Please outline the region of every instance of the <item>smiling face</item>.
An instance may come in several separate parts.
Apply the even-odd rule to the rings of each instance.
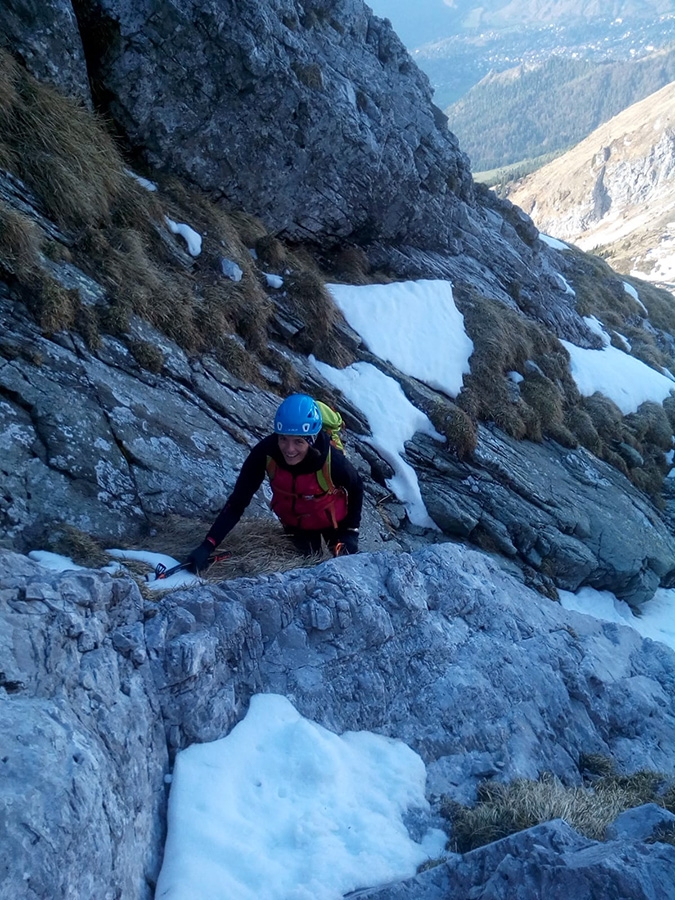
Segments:
[[[296,465],[304,460],[309,450],[310,444],[302,437],[291,435],[278,435],[278,444],[281,452],[287,465],[291,466]]]

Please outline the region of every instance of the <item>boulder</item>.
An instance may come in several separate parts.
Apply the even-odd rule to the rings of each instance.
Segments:
[[[0,9],[0,46],[8,50],[22,61],[28,70],[38,79],[53,84],[63,93],[77,98],[88,106],[92,105],[84,50],[80,36],[77,19],[70,0],[44,0],[38,3],[27,0],[7,0]]]
[[[606,840],[613,840],[652,841],[661,833],[675,834],[675,815],[666,809],[654,803],[648,803],[626,811],[619,815],[613,823],[606,829]]]

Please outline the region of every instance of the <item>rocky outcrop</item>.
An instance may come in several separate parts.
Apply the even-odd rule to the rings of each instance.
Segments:
[[[21,60],[29,71],[40,81],[46,81],[58,87],[63,93],[77,98],[91,107],[91,100],[86,63],[76,17],[70,0],[43,0],[39,4],[28,0],[6,0],[0,13],[0,47],[4,47]]]
[[[610,591],[635,606],[647,601],[662,582],[669,585],[675,575],[675,537],[644,496],[628,482],[623,475],[582,448],[570,450],[552,442],[541,444],[515,441],[497,429],[480,427],[478,447],[471,460],[460,462],[421,434],[408,450],[419,474],[422,495],[429,513],[445,533],[493,548],[511,560],[519,560],[560,588],[575,591],[583,584]]]
[[[328,7],[320,0],[267,4],[248,2],[213,7],[198,0],[184,4],[150,3],[143,7],[120,0],[77,0],[62,46],[83,47],[96,107],[112,120],[134,153],[152,169],[173,173],[232,206],[260,216],[270,230],[288,239],[330,248],[345,241],[365,248],[374,267],[384,267],[400,276],[447,277],[475,286],[511,306],[517,292],[521,308],[553,328],[560,337],[592,346],[594,340],[551,270],[547,249],[537,241],[533,223],[517,209],[474,186],[467,161],[441,112],[433,105],[430,88],[388,23],[377,18],[361,0],[343,0]],[[24,30],[0,8],[0,26],[12,29],[12,52],[29,56],[34,31],[59,33],[64,6],[33,8],[14,0],[23,14]],[[81,77],[81,67],[63,59],[52,76],[60,87]]]
[[[165,781],[174,753],[191,742],[223,737],[244,714],[251,694],[274,690],[292,699],[301,713],[335,730],[368,728],[403,739],[422,755],[427,765],[433,810],[443,795],[470,801],[481,778],[533,777],[545,770],[578,784],[581,751],[610,755],[620,768],[674,770],[673,653],[623,627],[591,623],[524,587],[522,573],[542,590],[591,584],[611,589],[638,606],[675,566],[673,541],[657,515],[626,481],[580,451],[512,443],[495,429],[480,428],[477,449],[467,465],[418,437],[407,448],[440,531],[415,530],[385,486],[388,467],[357,434],[367,429],[357,410],[347,409],[349,454],[367,480],[363,550],[394,548],[287,574],[201,586],[148,603],[131,579],[87,571],[53,575],[14,553],[0,552],[0,758],[7,776],[0,785],[2,898],[95,897],[149,900],[159,868],[165,816]],[[37,5],[14,0],[0,9],[0,35],[27,67],[68,93],[88,99],[82,66],[84,52],[94,105],[113,116],[121,134],[149,166],[173,173],[228,203],[262,215],[271,231],[330,250],[336,241],[359,244],[373,263],[400,277],[448,277],[466,296],[475,291],[583,346],[597,345],[560,278],[560,256],[539,240],[531,221],[515,207],[471,185],[467,163],[431,102],[428,86],[388,27],[356,0],[219,4],[80,0]],[[171,514],[209,518],[220,508],[248,449],[268,428],[283,380],[270,363],[257,388],[231,375],[211,357],[188,355],[147,323],[132,317],[126,333],[90,345],[70,330],[39,332],[15,289],[12,266],[0,284],[0,541],[12,550],[35,550],[40,528],[64,521],[110,541],[140,539],[149,525]],[[26,215],[55,246],[39,263],[88,310],[111,303],[107,291],[76,267],[63,251],[79,238],[56,227],[31,191],[14,176],[0,176],[2,202]],[[267,297],[275,312],[265,338],[298,379],[319,397],[326,386],[306,357],[279,343],[305,326],[280,298]],[[623,833],[615,843],[641,870],[631,888],[659,880],[664,851],[633,847]],[[554,832],[552,859],[593,857],[594,848]],[[135,343],[153,346],[154,372],[142,367],[129,348]],[[497,551],[493,559],[443,541],[447,535]],[[258,496],[249,511],[269,517],[265,498]],[[436,399],[410,378],[406,392]],[[195,262],[172,246],[187,271]],[[352,334],[349,351],[367,358]]]
[[[675,859],[675,850],[666,844],[648,844],[617,841],[602,844],[585,839],[560,819],[527,830],[461,856],[454,856],[432,869],[407,882],[382,889],[362,891],[350,896],[366,900],[445,900],[450,897],[470,897],[475,900],[512,900],[515,884],[519,900],[539,900],[543,897],[586,897],[590,900],[604,900],[609,897],[629,897],[633,900],[647,900],[655,896],[666,899],[675,896],[670,873]]]
[[[518,182],[509,193],[509,198],[524,209],[543,232],[572,242],[587,252],[602,246],[604,257],[620,271],[660,283],[674,283],[671,231],[673,198],[675,194],[675,119],[673,112],[675,85],[669,84],[602,125],[576,146],[544,167]]]
[[[287,696],[302,714],[335,731],[369,729],[404,740],[424,758],[428,773],[428,794],[435,814],[443,794],[462,803],[474,799],[478,781],[491,777],[506,781],[550,771],[569,784],[579,783],[581,753],[610,755],[623,770],[647,768],[674,774],[675,704],[671,688],[674,655],[664,645],[640,638],[634,630],[573,614],[521,585],[483,555],[454,544],[444,544],[413,554],[365,554],[295,572],[175,591],[158,602],[144,601],[133,581],[88,571],[54,574],[17,555],[0,551],[0,630],[2,649],[1,755],[6,772],[16,773],[1,782],[3,900],[20,896],[30,900],[79,896],[149,898],[160,860],[164,820],[164,780],[176,749],[225,735],[244,714],[251,694],[270,691]],[[568,884],[661,884],[663,866],[672,864],[673,847],[647,847],[623,836],[606,845],[596,845],[555,825],[534,834],[544,873],[556,864]],[[509,860],[513,878],[529,884],[523,866],[534,840],[526,834],[447,862],[455,885],[476,885]],[[434,881],[443,868],[421,877]],[[612,874],[614,858],[626,863]]]
[[[157,697],[142,657],[124,657],[117,634],[136,628],[142,636],[142,601],[135,584],[90,573],[70,574],[58,579],[22,557],[3,554],[0,564],[0,604],[2,611],[0,698],[2,777],[0,781],[0,826],[3,832],[0,897],[33,900],[49,897],[148,898],[161,860],[164,826],[165,790],[162,780],[170,765]]]
[[[447,129],[445,116],[432,105],[430,86],[388,24],[377,18],[360,0],[259,3],[253,0],[215,5],[201,2],[132,4],[122,0],[77,0],[75,4],[95,95],[152,167],[168,168],[213,193],[260,216],[268,226],[292,238],[328,241],[350,236],[399,240],[405,235],[415,242],[446,245],[455,207],[473,194],[468,162]]]

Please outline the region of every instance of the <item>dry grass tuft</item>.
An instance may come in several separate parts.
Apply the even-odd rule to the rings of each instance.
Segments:
[[[261,374],[259,365],[256,356],[250,352],[246,348],[236,336],[223,335],[218,342],[214,349],[214,354],[218,362],[228,371],[242,380],[261,387],[265,387],[265,382]]]
[[[337,277],[350,283],[357,284],[365,284],[370,283],[370,263],[366,254],[360,247],[346,247],[339,251],[335,259],[333,268]]]
[[[77,565],[95,569],[107,565],[110,561],[99,540],[69,524],[57,523],[43,528],[40,534],[35,536],[34,541],[41,549],[70,558]]]
[[[471,360],[471,374],[464,376],[464,386],[456,401],[472,419],[493,422],[516,439],[540,440],[543,434],[551,430],[558,435],[563,424],[561,410],[566,402],[575,402],[579,395],[569,372],[569,357],[560,342],[536,323],[495,301],[477,294],[474,290],[459,286],[456,293],[467,331],[475,345]],[[516,371],[523,374],[531,370],[540,372],[541,385],[538,392],[533,375],[529,398],[535,405],[529,405],[527,387],[521,398],[514,399],[507,378],[508,371]]]
[[[299,556],[280,525],[274,520],[252,518],[242,520],[225,539],[218,551],[230,553],[230,558],[215,564],[209,569],[206,578],[210,582],[288,571],[295,568],[313,566],[329,555],[319,559]],[[188,519],[174,516],[154,522],[156,535],[143,541],[145,549],[166,553],[182,561],[203,540],[211,525],[211,521]]]
[[[128,180],[119,154],[112,138],[96,117],[50,86],[38,82],[16,64],[5,51],[0,51],[0,131],[3,143],[8,149],[17,166],[16,174],[25,181],[44,202],[51,216],[62,226],[66,227],[82,223],[97,224],[109,220],[114,202],[125,190]]]
[[[4,50],[0,50],[0,116],[4,117],[11,114],[12,110],[19,104],[20,100],[17,88],[22,76],[21,69],[13,56]]]
[[[301,567],[311,567],[331,556],[326,552],[320,557],[306,557],[299,555],[279,524],[272,521],[254,518],[240,522],[227,537],[223,545],[223,551],[231,553],[230,558],[214,565],[207,574],[209,582],[286,571]]]
[[[32,220],[18,211],[8,206],[0,201],[0,265],[17,277],[29,277],[40,266],[41,233]]]
[[[285,247],[281,241],[273,235],[268,234],[256,240],[254,247],[259,260],[267,266],[279,272],[287,265],[289,259],[289,255]]]
[[[276,371],[281,379],[282,383],[281,394],[287,396],[293,393],[301,392],[301,379],[297,371],[291,362],[278,350],[271,345],[267,350],[264,359],[265,363]]]
[[[635,413],[631,413],[624,418],[624,425],[640,443],[648,443],[667,453],[672,447],[673,431],[666,411],[662,405],[648,400],[642,404]]]
[[[337,319],[337,309],[320,276],[309,270],[295,271],[285,282],[289,299],[295,313],[305,324],[302,340],[302,352],[314,352],[321,343],[327,340]]]
[[[663,403],[663,408],[667,416],[672,431],[675,432],[675,397],[671,392],[670,396],[665,399]]]
[[[647,282],[627,276],[622,276],[622,280],[632,285],[636,290],[642,302],[648,311],[650,321],[653,326],[664,331],[669,334],[675,333],[675,311],[672,293]],[[644,310],[638,308],[638,315],[644,315]],[[635,305],[639,306],[634,300]]]
[[[588,414],[594,428],[603,441],[610,441],[620,435],[623,416],[618,406],[610,399],[597,392],[591,396],[582,398],[581,408]]]
[[[490,781],[480,785],[477,805],[468,808],[446,799],[442,811],[451,823],[455,851],[463,853],[540,823],[560,818],[584,835],[594,840],[603,840],[607,826],[623,811],[652,801],[666,807],[666,799],[670,801],[673,785],[665,775],[645,770],[628,776],[623,776],[609,773],[597,779],[589,786],[566,787],[552,774],[544,774],[536,781],[521,779],[505,784]]]
[[[90,350],[97,350],[101,345],[101,339],[99,327],[99,321],[95,310],[88,306],[81,304],[77,312],[74,325],[75,328],[82,337]]]
[[[602,441],[594,425],[591,417],[587,411],[580,406],[575,406],[565,412],[565,424],[582,446],[594,454],[600,456],[602,449]]]
[[[254,248],[257,241],[267,236],[267,230],[261,220],[250,214],[240,210],[227,212],[231,221],[238,234],[240,241],[248,248]]]
[[[156,345],[146,341],[138,340],[133,340],[129,342],[129,349],[136,362],[143,368],[150,372],[157,374],[161,372],[164,364],[164,356],[162,352]]]
[[[624,276],[618,276],[604,260],[599,257],[572,248],[569,252],[569,259],[574,261],[573,271],[566,276],[575,292],[575,303],[577,311],[583,316],[595,316],[610,327],[618,328],[620,323],[637,313],[643,313],[638,303],[625,290],[623,286]]]
[[[34,318],[44,332],[50,334],[74,327],[80,310],[80,300],[78,292],[72,289],[67,289],[55,280],[43,269],[37,269],[32,272],[31,278],[20,285],[23,299]]]
[[[475,451],[477,444],[477,432],[476,427],[469,416],[464,410],[452,403],[440,399],[426,412],[436,430],[445,435],[448,441],[448,446],[460,460],[468,459]]]

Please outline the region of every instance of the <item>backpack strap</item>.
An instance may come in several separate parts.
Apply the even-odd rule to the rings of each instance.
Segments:
[[[316,477],[320,487],[327,493],[334,493],[336,489],[332,477],[331,467],[332,459],[332,447],[329,446],[327,457],[322,467],[322,469],[316,472]]]

